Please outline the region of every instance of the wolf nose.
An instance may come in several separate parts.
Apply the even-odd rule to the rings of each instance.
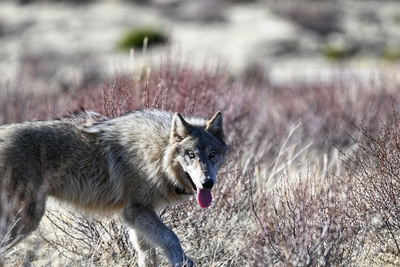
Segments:
[[[206,179],[202,181],[202,185],[204,189],[211,189],[213,187],[214,183],[215,182],[211,179]]]

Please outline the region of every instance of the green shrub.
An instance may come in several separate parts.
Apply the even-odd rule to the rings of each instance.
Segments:
[[[383,51],[382,56],[383,59],[387,61],[396,61],[400,60],[400,48],[387,48],[387,49]]]
[[[351,57],[354,53],[354,49],[351,48],[351,47],[339,45],[327,45],[323,47],[322,46],[321,52],[324,57],[330,60],[342,60],[346,58]]]
[[[168,42],[168,38],[166,34],[161,30],[156,28],[146,27],[142,28],[134,28],[129,30],[125,33],[122,36],[119,40],[117,44],[117,48],[121,50],[128,50],[132,48],[137,48],[135,49],[142,48],[144,45],[145,40],[147,37],[147,48],[156,45],[165,44]]]

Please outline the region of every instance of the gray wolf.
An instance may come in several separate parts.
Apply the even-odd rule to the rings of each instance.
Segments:
[[[121,212],[130,232],[130,237],[138,254],[139,267],[156,265],[154,245],[161,247],[172,266],[193,266],[193,261],[185,255],[178,238],[159,218],[156,211],[161,208],[196,195],[198,204],[203,208],[210,207],[212,200],[211,190],[216,182],[217,171],[225,156],[228,147],[224,141],[223,121],[222,114],[218,111],[210,120],[188,117],[157,110],[134,111],[134,112],[115,118],[110,119],[94,112],[85,111],[60,119],[45,121],[26,122],[0,126],[0,241],[5,245],[12,246],[37,228],[45,210],[46,198],[51,196],[92,212],[102,213]]]

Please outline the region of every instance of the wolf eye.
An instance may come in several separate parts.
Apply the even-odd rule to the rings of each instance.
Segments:
[[[193,159],[194,157],[195,159],[195,155],[193,151],[188,151],[187,153],[189,157]]]
[[[215,156],[217,154],[214,152],[210,152],[209,154],[209,158],[211,158]]]

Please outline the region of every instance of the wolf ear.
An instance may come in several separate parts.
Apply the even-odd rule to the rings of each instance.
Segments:
[[[206,130],[212,134],[218,139],[221,141],[224,141],[223,123],[223,119],[222,114],[219,110],[206,124]]]
[[[190,126],[179,113],[175,113],[173,116],[172,121],[172,127],[171,131],[170,140],[171,143],[178,142],[182,141],[184,138],[190,134]]]

